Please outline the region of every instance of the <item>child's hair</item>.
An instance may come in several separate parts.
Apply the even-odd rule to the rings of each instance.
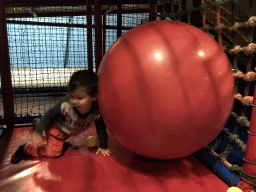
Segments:
[[[78,87],[81,86],[85,88],[86,88],[87,93],[92,96],[97,94],[98,84],[98,79],[96,73],[92,72],[93,71],[84,70],[80,70],[78,71],[73,73],[71,77],[68,85],[68,89],[72,92],[73,91]]]

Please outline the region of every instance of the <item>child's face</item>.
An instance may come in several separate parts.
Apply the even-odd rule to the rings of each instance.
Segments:
[[[97,100],[96,99],[96,97],[91,96],[87,93],[85,88],[83,87],[79,87],[74,90],[74,91],[70,93],[70,102],[72,103],[73,107],[75,107],[81,114],[85,114],[89,112],[92,106],[93,101]]]

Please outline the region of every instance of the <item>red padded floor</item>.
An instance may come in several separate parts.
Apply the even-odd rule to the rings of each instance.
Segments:
[[[131,152],[125,148],[114,139],[112,135],[109,135],[109,147],[113,152],[111,156],[105,157],[102,155],[95,155],[97,148],[87,149],[85,142],[85,138],[90,134],[96,135],[94,126],[76,138],[70,138],[69,141],[79,146],[79,150],[68,149],[64,155],[56,159],[40,158],[29,159],[22,161],[17,165],[9,164],[10,158],[20,143],[28,141],[31,128],[16,128],[13,133],[12,137],[0,167],[0,192],[83,192],[87,191],[94,192],[108,191],[115,192],[159,192],[167,191],[180,192],[226,192],[228,186],[200,163],[192,156],[181,159],[166,161],[156,161],[142,157]]]

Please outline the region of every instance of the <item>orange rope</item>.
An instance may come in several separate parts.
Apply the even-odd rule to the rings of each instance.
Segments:
[[[227,161],[226,160],[222,160],[222,163],[231,169],[232,165],[233,164],[231,164]],[[219,157],[219,154],[218,154],[212,150],[211,151],[211,152],[214,156]],[[208,148],[208,147],[209,146],[205,147]]]

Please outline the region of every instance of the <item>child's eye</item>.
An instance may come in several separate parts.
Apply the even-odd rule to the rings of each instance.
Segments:
[[[85,98],[80,97],[77,99],[81,100]]]

